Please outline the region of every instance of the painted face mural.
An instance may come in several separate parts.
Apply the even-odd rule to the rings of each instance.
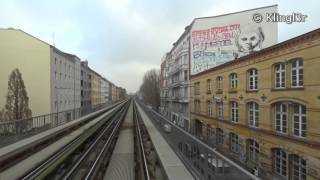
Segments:
[[[262,44],[264,40],[264,34],[261,27],[258,27],[258,28],[251,30],[253,29],[241,29],[236,38],[236,45],[238,48],[238,49],[240,56],[246,55],[251,53],[252,52],[260,50],[262,48]]]

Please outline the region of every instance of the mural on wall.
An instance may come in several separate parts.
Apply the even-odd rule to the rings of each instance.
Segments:
[[[242,28],[240,24],[230,24],[230,25],[219,27],[214,27],[207,29],[203,30],[199,30],[193,31],[191,36],[192,40],[192,56],[193,60],[192,67],[191,71],[195,74],[202,71],[225,63],[229,61],[262,49],[262,47],[265,37],[262,27],[258,26],[257,27],[245,26]]]

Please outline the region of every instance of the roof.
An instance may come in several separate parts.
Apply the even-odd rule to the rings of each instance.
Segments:
[[[9,30],[18,31],[23,33],[26,34],[26,35],[31,37],[49,46],[55,50],[59,53],[70,57],[77,58],[80,60],[81,59],[77,56],[76,55],[64,52],[56,47],[36,37],[31,34],[24,31],[20,29],[10,28],[0,28],[0,30]]]
[[[191,75],[191,77],[195,77],[200,76],[209,72],[212,72],[219,69],[229,66],[239,63],[247,61],[252,59],[253,58],[264,56],[267,54],[272,53],[275,51],[282,50],[280,49],[291,47],[295,45],[306,41],[315,39],[316,38],[320,38],[320,28],[314,30],[282,42],[266,48],[248,55],[247,55],[220,65],[206,70],[194,75]]]

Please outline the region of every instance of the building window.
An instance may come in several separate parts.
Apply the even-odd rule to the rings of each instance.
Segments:
[[[306,107],[300,104],[293,104],[293,132],[294,136],[301,137],[305,137],[306,135]]]
[[[222,102],[218,102],[216,103],[217,113],[217,118],[221,120],[223,119],[223,103]]]
[[[240,144],[238,135],[237,135],[234,133],[230,133],[230,150],[235,153],[239,153],[240,149]]]
[[[237,87],[237,74],[236,73],[232,73],[230,76],[230,85],[231,89],[236,89]]]
[[[57,81],[58,75],[57,77],[57,72],[53,73],[55,74],[55,78]]]
[[[285,64],[281,64],[283,63],[275,65],[275,87],[276,89],[285,88]]]
[[[287,166],[288,156],[286,152],[280,149],[275,149],[274,152],[274,172],[279,175],[285,177],[287,177]]]
[[[217,90],[222,90],[223,86],[223,77],[219,76],[218,78],[217,76]]]
[[[234,122],[238,122],[239,117],[238,112],[238,103],[234,101],[231,101],[230,104],[231,108],[230,109],[231,121]]]
[[[248,70],[248,83],[249,81],[248,88],[250,90],[257,90],[258,88],[258,73],[257,69],[252,69]]]
[[[303,61],[302,59],[298,59],[291,62],[292,67],[291,72],[291,79],[292,87],[303,87]]]
[[[283,103],[278,103],[276,104],[275,105],[275,128],[276,132],[285,133],[287,133],[287,128],[288,112],[288,108],[287,104]]]
[[[255,140],[249,139],[249,144],[248,149],[249,147],[248,156],[249,160],[253,162],[258,163],[259,157],[259,145]]]
[[[293,180],[306,180],[306,160],[303,159],[297,155],[293,154],[295,155],[291,155],[292,157],[292,167],[293,165],[292,169],[291,176]]]
[[[249,102],[248,105],[248,115],[249,125],[252,127],[258,127],[259,125],[259,105],[257,103],[253,102]]]
[[[217,134],[216,132],[217,136],[217,144],[219,145],[223,145],[224,141],[223,133],[223,129],[219,128],[217,128]]]
[[[211,92],[212,86],[212,81],[213,80],[209,79],[207,81],[207,91],[210,92]]]
[[[196,95],[200,95],[200,82],[196,82],[195,85],[195,93]]]
[[[207,116],[212,117],[212,102],[211,101],[207,101]]]
[[[187,81],[188,79],[188,71],[186,69],[184,72],[184,80]]]
[[[195,100],[194,103],[195,107],[195,111],[196,113],[200,113],[200,100]]]
[[[57,63],[57,58],[55,58],[55,66]]]

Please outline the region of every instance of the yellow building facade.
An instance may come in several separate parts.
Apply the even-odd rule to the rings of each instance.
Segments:
[[[91,92],[91,101],[93,106],[96,105],[101,104],[101,82],[100,80],[101,76],[97,73],[95,71],[91,70],[91,86],[92,84],[91,89],[92,87]]]
[[[206,140],[210,144],[235,161],[253,171],[264,179],[319,179],[320,175],[320,59],[320,29],[313,31],[227,63],[202,72],[191,77],[191,115],[192,125],[197,136]]]
[[[38,115],[46,114],[51,112],[51,60],[50,45],[20,30],[12,29],[0,29],[0,60],[1,64],[0,77],[0,109],[4,108],[6,101],[6,97],[8,89],[8,82],[9,76],[14,69],[18,68],[22,75],[29,99],[29,106],[33,113],[33,116]]]

